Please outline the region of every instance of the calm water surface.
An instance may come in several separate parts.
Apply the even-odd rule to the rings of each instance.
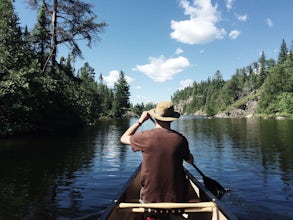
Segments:
[[[129,146],[122,145],[119,140],[121,135],[135,119],[115,121],[102,121],[95,127],[69,134],[41,136],[35,137],[22,137],[0,140],[0,220],[27,219],[98,219],[107,206],[114,198],[140,162],[141,155],[130,150]],[[287,120],[235,119],[207,119],[186,116],[172,124],[172,128],[184,134],[188,138],[191,150],[195,157],[195,164],[208,176],[216,180],[226,187],[231,189],[230,193],[224,195],[221,201],[241,219],[293,219],[293,121]],[[190,165],[185,165],[196,177],[201,177]],[[153,126],[151,122],[147,122],[139,129],[148,129]]]

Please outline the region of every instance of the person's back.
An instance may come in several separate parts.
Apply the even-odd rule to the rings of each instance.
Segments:
[[[185,137],[174,131],[162,128],[157,128],[150,130],[141,132],[132,136],[130,140],[133,151],[142,151],[143,158],[141,174],[141,181],[142,187],[141,196],[144,202],[183,202],[187,201],[187,184],[182,164],[184,158],[186,161],[189,157],[190,153],[188,149],[188,143]]]
[[[189,150],[188,143],[184,136],[170,129],[171,122],[179,118],[180,114],[174,111],[173,103],[169,102],[161,102],[157,104],[156,109],[143,112],[139,120],[125,131],[121,138],[122,143],[131,145],[134,151],[142,151],[143,158],[142,162],[141,185],[142,185],[141,196],[143,202],[187,202],[187,181],[184,174],[183,159],[190,163],[193,163],[193,157]],[[156,128],[149,130],[140,132],[136,134],[136,130],[144,121],[148,120],[152,116],[155,120]]]

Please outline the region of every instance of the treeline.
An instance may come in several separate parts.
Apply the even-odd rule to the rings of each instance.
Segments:
[[[103,117],[122,117],[130,107],[129,98],[129,86],[122,70],[114,88],[109,88],[104,84],[102,74],[100,74],[98,82],[95,81],[95,70],[87,63],[78,70],[74,70],[72,63],[76,57],[82,57],[82,52],[78,45],[78,40],[87,40],[89,47],[93,41],[100,40],[99,35],[107,25],[105,22],[95,23],[96,18],[91,9],[91,5],[78,0],[51,1],[47,0],[39,0],[28,1],[30,5],[39,12],[33,29],[23,28],[19,26],[19,18],[15,12],[13,5],[14,0],[1,0],[0,5],[0,125],[0,136],[28,132],[37,130],[60,129],[94,123],[96,119]],[[66,46],[69,50],[67,58],[62,57],[57,61],[59,46]]]
[[[277,62],[276,60],[270,59],[266,59],[265,53],[263,51],[259,60],[241,69],[237,69],[235,74],[227,81],[223,80],[222,75],[220,71],[216,71],[213,77],[199,83],[194,82],[193,85],[182,90],[176,91],[172,97],[172,101],[177,104],[181,103],[183,113],[193,114],[198,111],[205,112],[208,116],[212,116],[220,112],[225,111],[232,106],[235,108],[245,109],[245,103],[249,100],[254,100],[258,102],[255,114],[263,114],[267,116],[287,116],[293,114],[293,44],[291,45],[291,49],[288,49],[284,39],[281,44]]]

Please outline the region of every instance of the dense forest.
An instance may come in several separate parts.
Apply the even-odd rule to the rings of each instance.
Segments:
[[[14,9],[14,0],[1,0],[0,6],[0,136],[4,136],[39,131],[49,131],[93,124],[100,118],[121,118],[130,113],[139,114],[144,110],[154,107],[153,103],[131,105],[129,99],[130,95],[129,86],[125,78],[125,73],[120,70],[120,76],[113,88],[109,88],[103,81],[103,76],[101,72],[96,78],[96,72],[87,62],[78,70],[74,70],[74,62],[77,57],[82,57],[82,52],[79,46],[79,40],[87,41],[89,47],[100,39],[100,35],[108,25],[104,22],[96,23],[97,17],[92,11],[91,5],[79,0],[29,0],[28,4],[38,12],[32,31],[20,26],[20,19]],[[220,71],[216,71],[213,77],[199,83],[194,82],[192,86],[176,92],[171,98],[174,103],[181,108],[182,113],[193,114],[199,111],[211,117],[220,112],[227,112],[232,108],[246,109],[248,101],[257,101],[256,114],[288,116],[293,114],[293,45],[290,50],[283,39],[277,61],[271,59],[267,60],[263,52],[258,61],[244,68],[237,70],[230,80],[224,81]],[[69,49],[67,57],[61,56],[58,50],[61,46]]]
[[[173,102],[177,104],[180,108],[181,112],[189,114],[193,114],[197,113],[209,116],[213,116],[221,112],[227,112],[224,115],[228,116],[236,109],[244,111],[249,107],[249,103],[256,103],[255,107],[251,113],[256,116],[275,117],[292,117],[293,111],[293,43],[288,50],[285,40],[283,40],[280,47],[277,61],[270,59],[266,59],[264,51],[257,61],[243,68],[237,69],[235,73],[230,80],[224,81],[220,71],[216,71],[213,77],[199,83],[195,82],[191,86],[176,92],[172,97]]]
[[[82,68],[75,70],[72,63],[76,57],[82,57],[82,52],[78,44],[79,39],[87,42],[90,47],[92,42],[100,40],[99,35],[108,25],[104,22],[96,23],[97,17],[91,10],[91,5],[79,0],[54,1],[50,0],[28,0],[29,5],[39,12],[33,29],[29,30],[25,27],[20,27],[19,18],[14,9],[14,0],[1,0],[0,5],[0,126],[0,136],[36,131],[46,131],[91,124],[95,123],[96,119],[103,117],[122,117],[129,108],[129,86],[125,78],[125,74],[121,70],[119,78],[112,89],[104,85],[102,73],[98,78],[98,82],[95,81],[95,70],[86,62]],[[61,45],[67,47],[69,51],[67,57],[61,57],[58,61],[58,49]]]

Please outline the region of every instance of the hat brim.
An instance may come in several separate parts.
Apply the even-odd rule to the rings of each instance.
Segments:
[[[176,120],[180,117],[180,113],[175,111],[174,111],[173,115],[168,117],[164,117],[160,115],[155,112],[155,109],[152,109],[147,112],[154,118],[161,121],[172,121]]]

